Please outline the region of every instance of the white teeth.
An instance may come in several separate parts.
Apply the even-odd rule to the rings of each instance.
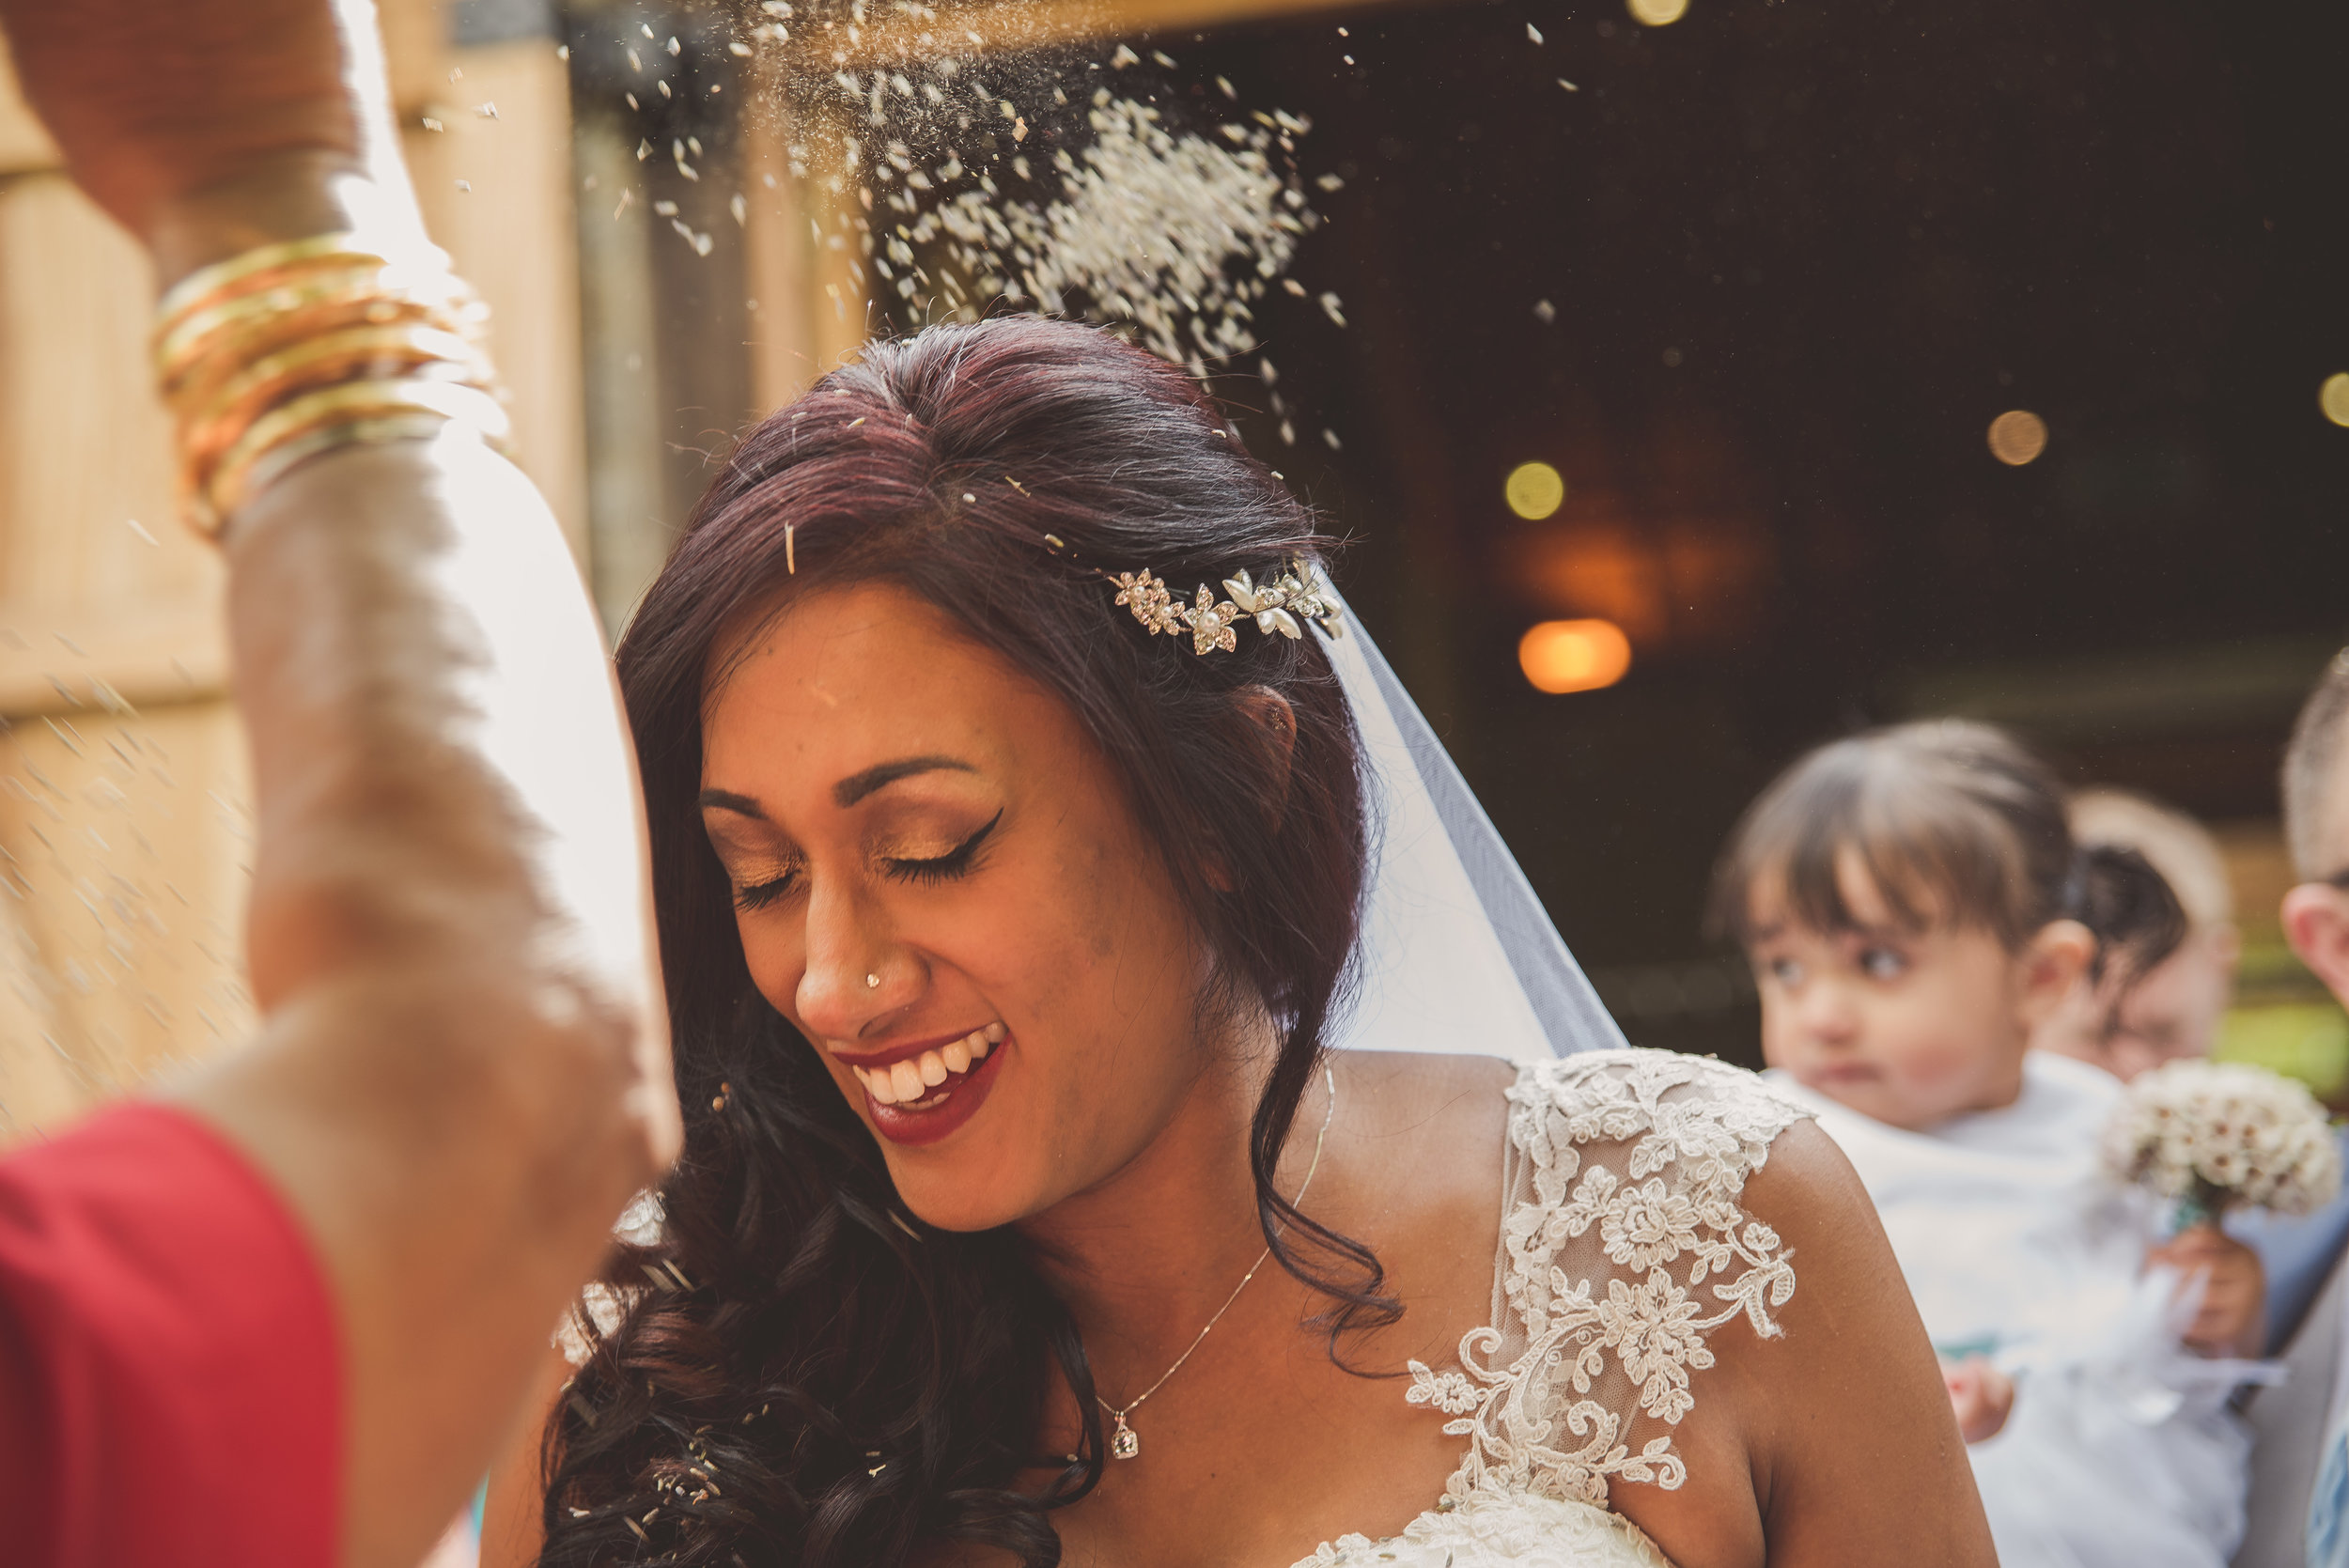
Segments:
[[[960,1074],[966,1072],[972,1064],[972,1054],[967,1043],[960,1040],[947,1044],[939,1053],[944,1066],[950,1073]]]
[[[1007,1032],[1004,1025],[998,1021],[988,1024],[982,1032],[987,1043],[990,1045],[1002,1043]]]
[[[888,1069],[892,1086],[899,1102],[910,1102],[920,1098],[925,1086],[921,1073],[912,1062],[899,1061]]]
[[[857,1068],[857,1074],[868,1093],[879,1104],[889,1105],[895,1104],[898,1096],[893,1085],[891,1074],[884,1070],[871,1070]]]
[[[918,1060],[916,1064],[923,1085],[935,1087],[944,1082],[949,1075],[947,1066],[937,1050],[926,1051]]]

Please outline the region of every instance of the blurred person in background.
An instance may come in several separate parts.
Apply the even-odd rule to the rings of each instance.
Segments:
[[[2280,779],[2285,837],[2300,882],[2286,893],[2280,907],[2281,924],[2293,950],[2344,1006],[2349,1006],[2349,648],[2334,657],[2303,706],[2284,757]],[[2299,1338],[2330,1337],[2336,1374],[2321,1398],[2287,1384],[2295,1411],[2324,1412],[2314,1428],[2323,1435],[2309,1495],[2305,1545],[2307,1568],[2349,1568],[2349,1363],[2339,1349],[2349,1329],[2343,1319],[2349,1301],[2338,1286],[2339,1262],[2334,1263],[2335,1281]],[[2277,1443],[2298,1445],[2302,1423],[2278,1418]],[[2294,1474],[2277,1489],[2283,1500],[2300,1494],[2300,1476]],[[2320,1365],[2298,1344],[2292,1358]]]
[[[2071,796],[2074,836],[2084,845],[2111,845],[2140,853],[2168,884],[2186,915],[2186,933],[2174,953],[2141,976],[2123,966],[2077,983],[2063,1006],[2032,1035],[2032,1046],[2097,1065],[2125,1082],[2170,1061],[2207,1058],[2217,1047],[2242,951],[2228,868],[2216,838],[2195,818],[2141,795],[2112,788],[2091,788]],[[2226,1216],[2225,1230],[2258,1252],[2266,1279],[2266,1348],[2271,1354],[2290,1340],[2349,1239],[2349,1189],[2313,1215],[2289,1218],[2248,1207]]]
[[[0,13],[23,82],[84,191],[147,244],[164,300],[158,348],[194,514],[226,550],[236,692],[252,742],[257,844],[246,937],[262,1034],[253,1046],[0,1162],[0,1556],[31,1568],[191,1564],[412,1568],[474,1486],[563,1307],[609,1245],[611,1221],[674,1152],[678,1127],[648,935],[632,767],[594,617],[553,519],[529,482],[486,442],[500,421],[459,286],[426,241],[396,153],[372,12],[364,0],[4,0]]]
[[[2191,817],[2143,796],[2114,788],[2077,791],[2069,801],[2074,837],[2083,845],[2111,845],[2137,851],[2167,882],[2186,917],[2186,934],[2171,955],[2144,974],[2108,973],[2098,986],[2083,978],[2064,1005],[2032,1035],[2032,1045],[2098,1065],[2124,1082],[2167,1061],[2209,1056],[2232,997],[2242,940],[2234,924],[2232,892],[2224,860],[2210,831]]]
[[[2121,1086],[2108,1072],[2027,1047],[2080,985],[2155,970],[2184,937],[2185,919],[2167,885],[2137,853],[2075,842],[2062,795],[2046,767],[2004,733],[1974,722],[1916,722],[1828,744],[1798,761],[1748,810],[1718,871],[1711,921],[1746,949],[1761,996],[1767,1076],[1809,1103],[1862,1175],[1938,1351],[2002,1560],[2010,1568],[2221,1568],[2244,1530],[2248,1439],[2225,1402],[2263,1336],[2261,1267],[2251,1251],[2207,1226],[2165,1242],[2153,1209],[2100,1180],[2095,1148]],[[2197,1276],[2201,1299],[2181,1323],[2180,1278]]]

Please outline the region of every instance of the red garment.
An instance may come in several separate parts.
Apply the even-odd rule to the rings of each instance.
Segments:
[[[278,1195],[224,1138],[183,1112],[134,1104],[109,1111],[64,1137],[0,1159],[0,1560],[25,1568],[320,1568],[336,1560],[342,1439],[340,1353],[333,1300],[304,1235]]]

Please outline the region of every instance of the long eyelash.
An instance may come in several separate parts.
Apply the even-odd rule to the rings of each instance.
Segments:
[[[796,874],[787,873],[763,883],[736,890],[733,899],[739,910],[751,911],[766,908],[786,894],[790,889]]]
[[[995,816],[955,848],[944,855],[926,860],[890,860],[887,863],[890,875],[899,879],[922,883],[934,883],[960,877],[966,873],[978,849],[1000,824],[1003,810],[1000,809]]]

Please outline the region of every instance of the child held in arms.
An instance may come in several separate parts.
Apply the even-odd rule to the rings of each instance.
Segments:
[[[1747,950],[1762,998],[1764,1053],[1781,1087],[1812,1104],[1866,1183],[1938,1350],[2005,1568],[2221,1568],[2243,1530],[2248,1439],[2225,1404],[2261,1343],[2263,1281],[2255,1255],[2209,1226],[2165,1240],[2154,1203],[2100,1176],[2096,1147],[2122,1086],[2102,1068],[2026,1048],[2083,979],[2112,991],[2156,966],[2179,942],[2185,921],[2169,888],[2135,851],[2083,848],[2072,836],[2063,796],[2045,766],[2003,732],[1966,722],[1928,722],[1862,735],[1812,752],[1761,796],[1735,831],[1717,874],[1713,919]]]

